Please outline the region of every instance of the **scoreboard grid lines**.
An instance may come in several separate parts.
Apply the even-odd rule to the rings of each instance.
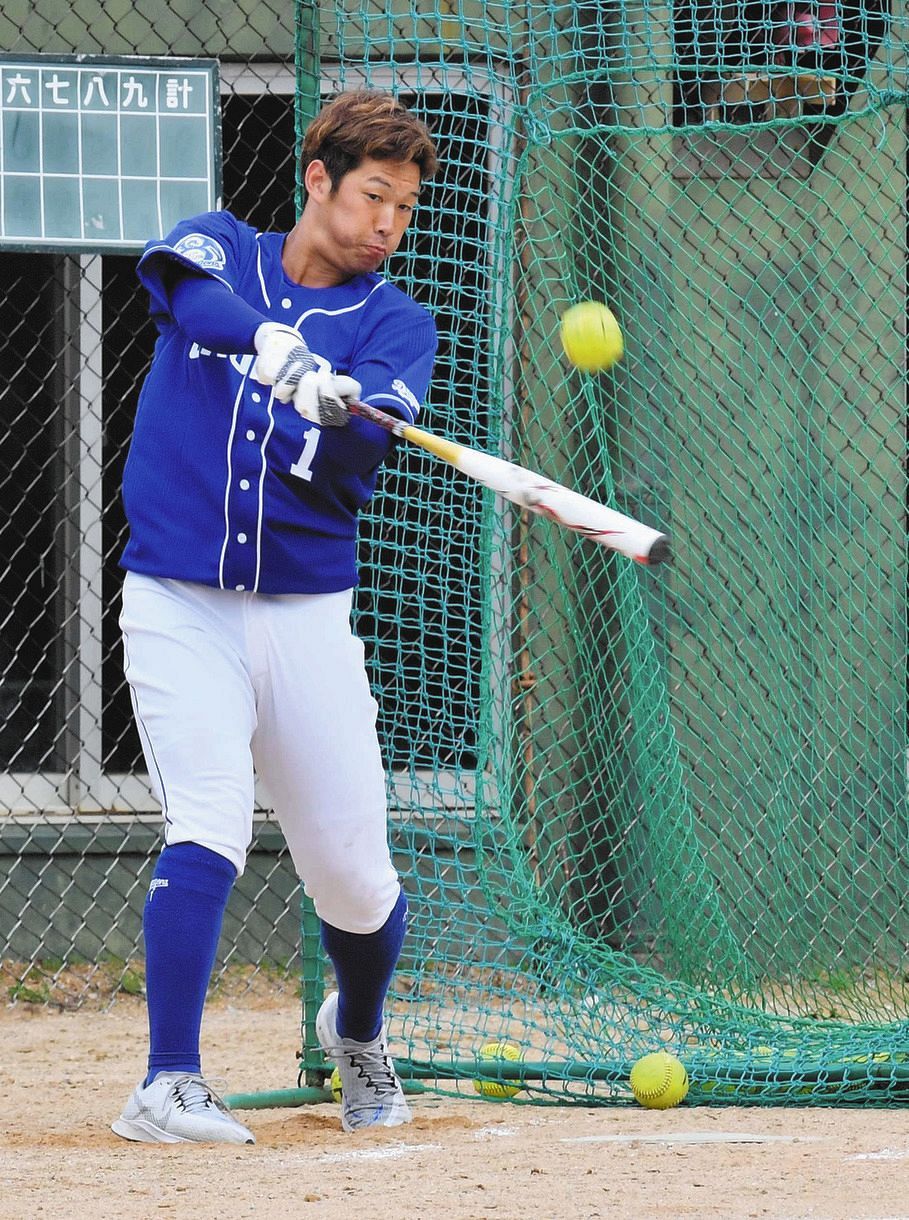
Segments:
[[[0,55],[0,249],[71,253],[140,252],[148,238],[162,236],[180,217],[220,207],[219,86],[217,60],[146,59],[105,57],[36,57]]]

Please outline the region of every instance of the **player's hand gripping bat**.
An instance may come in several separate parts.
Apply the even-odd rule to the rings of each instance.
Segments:
[[[351,413],[370,421],[387,431],[428,451],[515,504],[548,518],[577,533],[645,565],[653,565],[668,559],[670,554],[669,541],[666,535],[635,520],[518,465],[429,433],[358,400],[345,400]]]

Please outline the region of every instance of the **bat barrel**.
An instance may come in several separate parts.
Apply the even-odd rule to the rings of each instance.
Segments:
[[[511,467],[515,487],[502,491],[507,497],[600,545],[612,549],[645,566],[657,565],[669,558],[669,541],[667,535],[599,502],[517,467]]]

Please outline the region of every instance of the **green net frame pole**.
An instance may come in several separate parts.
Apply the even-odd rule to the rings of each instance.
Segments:
[[[301,901],[301,975],[302,1009],[301,1023],[302,1051],[299,1072],[299,1083],[321,1091],[329,1070],[323,1062],[315,1064],[308,1057],[318,1052],[319,1045],[315,1029],[315,1018],[324,996],[323,965],[319,920],[311,901],[304,895]]]
[[[295,110],[296,172],[296,212],[299,217],[303,207],[303,186],[300,174],[299,153],[306,128],[319,110],[321,93],[320,22],[320,5],[317,0],[300,0],[297,7],[295,30],[295,71],[296,87]]]
[[[890,1089],[904,1096],[909,1092],[909,1067],[891,1062],[860,1062],[808,1066],[795,1072],[755,1068],[754,1063],[738,1064],[728,1061],[705,1068],[700,1079],[692,1078],[687,1101],[696,1104],[740,1104],[742,1090],[748,1093],[750,1102],[778,1105],[785,1099],[791,1104],[799,1093],[804,1104],[842,1088],[853,1088],[856,1103],[875,1091]],[[523,1062],[493,1061],[477,1058],[438,1064],[396,1060],[396,1067],[407,1095],[427,1092],[424,1080],[451,1085],[468,1081],[494,1082],[529,1090],[531,1096],[517,1099],[518,1104],[549,1101],[558,1096],[561,1086],[577,1082],[589,1087],[602,1086],[630,1100],[628,1078],[633,1064],[628,1060],[607,1064],[580,1062]],[[224,1098],[231,1109],[256,1109],[292,1107],[333,1100],[329,1087],[308,1087],[232,1095]],[[302,1062],[301,1071],[319,1066]],[[429,1086],[428,1091],[441,1091]]]

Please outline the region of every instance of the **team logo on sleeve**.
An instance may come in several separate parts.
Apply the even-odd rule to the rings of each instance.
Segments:
[[[199,233],[192,233],[181,238],[173,248],[175,252],[202,268],[210,270],[223,270],[226,264],[226,257],[223,247],[214,239],[207,235]]]
[[[392,387],[396,392],[411,408],[416,416],[420,410],[420,404],[416,397],[407,385],[400,379],[395,379],[392,384]]]

